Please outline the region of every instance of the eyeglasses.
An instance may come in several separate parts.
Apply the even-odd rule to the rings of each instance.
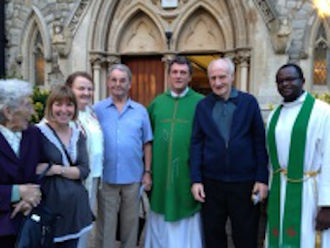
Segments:
[[[298,79],[302,79],[299,77],[287,77],[289,78],[277,79],[276,82],[278,84],[282,84],[284,82],[292,83],[294,81]]]

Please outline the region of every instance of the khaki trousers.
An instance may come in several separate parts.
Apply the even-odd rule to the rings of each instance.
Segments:
[[[138,226],[139,202],[138,195],[139,193],[140,183],[126,184],[123,185],[103,183],[98,193],[98,216],[96,222],[96,248],[116,248],[116,236],[118,213],[120,213],[120,218],[119,222],[121,246],[123,248],[132,248],[136,247]]]

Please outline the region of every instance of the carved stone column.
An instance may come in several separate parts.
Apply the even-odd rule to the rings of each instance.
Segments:
[[[94,85],[94,102],[97,102],[101,100],[102,99],[101,88],[102,83],[101,80],[101,71],[102,67],[103,55],[99,54],[92,54],[90,58],[90,61],[92,65],[92,70]]]
[[[108,55],[106,53],[100,52],[91,52],[90,59],[90,61],[92,65],[93,74],[94,86],[94,102],[96,102],[107,97],[107,88],[106,79],[107,69],[112,65],[118,63],[120,63],[120,59],[118,56]]]
[[[239,78],[238,78],[240,85],[240,90],[246,92],[249,90],[248,78],[249,72],[250,53],[250,50],[240,50],[242,51],[238,51],[235,60],[236,58],[237,64],[237,70],[239,70]]]

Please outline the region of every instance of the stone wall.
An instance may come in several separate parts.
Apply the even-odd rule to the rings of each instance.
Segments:
[[[234,59],[237,64],[239,80],[245,80],[243,75],[247,75],[246,84],[239,85],[243,90],[247,90],[257,96],[263,109],[267,109],[270,102],[276,104],[279,100],[274,83],[274,76],[279,66],[289,61],[300,63],[305,72],[307,81],[306,89],[315,90],[311,82],[313,74],[313,46],[317,29],[322,22],[329,31],[328,20],[318,18],[311,0],[190,0],[179,0],[179,5],[173,9],[163,9],[160,0],[115,0],[101,1],[79,0],[11,0],[6,3],[6,29],[8,41],[6,51],[6,65],[8,74],[20,76],[33,82],[33,65],[29,59],[34,50],[30,43],[36,29],[40,31],[44,47],[46,87],[61,81],[74,70],[86,70],[93,74],[98,91],[96,99],[103,98],[105,74],[107,66],[119,62],[122,55],[137,55],[159,53],[164,54],[164,60],[176,53],[218,52]],[[165,34],[169,30],[172,34],[172,38],[168,44]],[[328,89],[320,87],[321,92]]]

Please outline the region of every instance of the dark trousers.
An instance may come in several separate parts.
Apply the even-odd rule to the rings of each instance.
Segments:
[[[62,242],[55,243],[54,247],[57,248],[77,248],[78,243],[78,239],[72,239]]]
[[[11,235],[9,236],[0,236],[0,247],[3,248],[14,248],[15,246],[17,236]]]
[[[254,182],[242,183],[228,183],[205,179],[204,182],[204,188],[206,196],[206,201],[202,205],[202,219],[206,248],[226,248],[227,244],[226,223],[228,218],[230,219],[232,228],[232,235],[235,247],[236,248],[257,248],[258,225],[259,209],[259,204],[255,207],[251,200],[251,196]]]

